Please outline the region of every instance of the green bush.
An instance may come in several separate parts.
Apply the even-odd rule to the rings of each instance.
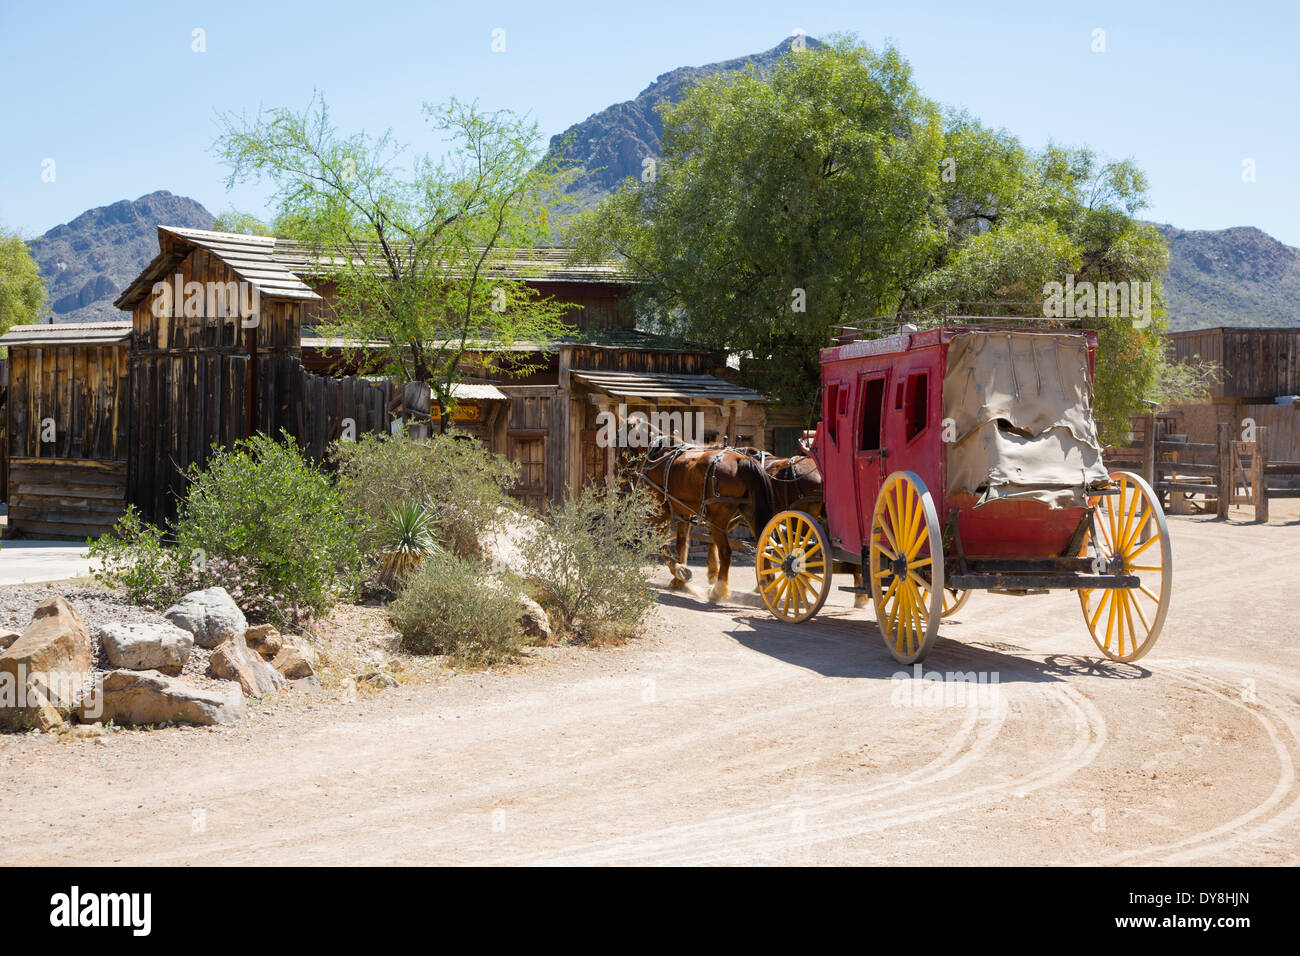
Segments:
[[[642,488],[626,493],[589,485],[576,496],[552,508],[521,549],[528,555],[527,575],[542,602],[567,631],[589,639],[600,637],[617,639],[631,637],[656,599],[645,574],[649,557],[657,550],[660,536],[652,519],[660,504]]]
[[[269,606],[261,616],[283,619],[325,614],[339,597],[355,594],[363,573],[357,521],[330,478],[305,459],[288,435],[282,443],[262,434],[215,453],[205,469],[191,468],[190,488],[180,508],[175,531],[178,546],[187,553],[237,563]]]
[[[102,535],[89,544],[89,554],[95,565],[93,577],[107,587],[122,589],[130,603],[151,607],[165,607],[183,592],[179,590],[184,569],[181,552],[165,546],[161,530],[143,522],[134,506],[128,506],[110,533]]]
[[[143,524],[134,508],[129,507],[112,532],[91,543],[91,556],[101,562],[94,576],[106,586],[122,588],[133,603],[163,608],[189,591],[222,585],[250,618],[288,626],[327,611],[339,597],[355,593],[362,569],[358,524],[329,478],[303,458],[296,445],[258,435],[230,449],[217,450],[205,469],[192,468],[188,476],[191,483],[174,525],[165,531]]]
[[[389,620],[400,635],[402,648],[408,652],[424,654],[446,654],[456,666],[477,667],[509,660],[516,656],[525,638],[520,623],[519,588],[515,582],[493,580],[484,563],[445,552],[433,552],[406,579],[405,587],[389,609]]]
[[[336,446],[340,488],[346,505],[363,516],[365,540],[372,552],[382,550],[392,504],[407,501],[428,509],[433,536],[439,544],[464,557],[480,557],[480,536],[499,527],[501,509],[513,503],[508,494],[516,479],[516,466],[507,459],[488,451],[479,441],[445,434],[418,440],[405,435],[381,435],[371,433],[352,443],[341,443]]]

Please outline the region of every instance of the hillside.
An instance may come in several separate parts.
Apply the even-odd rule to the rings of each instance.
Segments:
[[[547,158],[560,158],[576,162],[580,171],[567,192],[577,207],[590,208],[614,190],[628,176],[640,178],[644,158],[659,156],[663,125],[655,108],[661,103],[680,101],[693,83],[719,73],[752,67],[761,73],[771,70],[779,58],[790,49],[793,38],[787,38],[774,48],[765,52],[697,67],[681,67],[663,74],[631,100],[613,105],[591,116],[551,139]],[[820,46],[820,42],[812,38],[805,38],[808,47]]]
[[[1300,251],[1251,226],[1212,231],[1187,231],[1168,225],[1157,225],[1170,244],[1170,270],[1165,284],[1171,327],[1178,329],[1218,326],[1300,327]]]
[[[111,304],[123,287],[137,276],[158,252],[156,227],[161,224],[210,229],[215,218],[198,202],[160,189],[132,201],[125,200],[92,209],[28,242],[29,250],[39,266],[49,294],[48,304],[55,322],[81,322],[123,318],[123,314]]]

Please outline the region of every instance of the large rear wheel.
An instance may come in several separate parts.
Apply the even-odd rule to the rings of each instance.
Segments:
[[[1128,472],[1115,472],[1110,477],[1121,493],[1096,498],[1093,526],[1096,530],[1095,541],[1090,532],[1082,554],[1093,557],[1098,572],[1136,575],[1142,582],[1138,588],[1085,589],[1078,591],[1086,623],[1097,647],[1109,659],[1133,663],[1149,652],[1158,638],[1168,610],[1172,583],[1172,560],[1171,545],[1165,513],[1151,487],[1138,475]]]
[[[782,511],[770,520],[759,537],[756,561],[756,573],[759,590],[765,605],[779,619],[793,623],[803,622],[815,615],[824,604],[830,588],[831,576],[830,548],[826,535],[819,522],[803,511]]]
[[[902,664],[912,664],[924,658],[935,640],[944,605],[944,575],[941,531],[933,499],[920,477],[908,470],[890,474],[881,488],[873,512],[870,563],[871,588],[878,626],[891,655]]]

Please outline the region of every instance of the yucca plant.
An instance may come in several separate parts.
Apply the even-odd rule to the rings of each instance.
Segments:
[[[402,580],[423,561],[424,557],[441,550],[432,534],[434,516],[428,508],[417,502],[405,502],[390,509],[386,532],[387,542],[381,561],[380,584],[391,591],[396,591]]]

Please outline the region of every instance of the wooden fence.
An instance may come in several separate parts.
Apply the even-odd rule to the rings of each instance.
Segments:
[[[1213,443],[1188,442],[1187,436],[1169,432],[1155,416],[1148,416],[1134,424],[1135,440],[1127,446],[1109,450],[1106,460],[1110,466],[1139,471],[1166,504],[1169,513],[1189,513],[1198,507],[1207,512],[1212,505],[1218,518],[1227,518],[1232,504],[1252,506],[1257,521],[1268,522],[1270,499],[1300,498],[1300,461],[1270,460],[1272,428],[1260,424],[1245,432],[1254,440],[1241,440],[1240,433],[1231,422],[1217,424],[1217,440]]]

